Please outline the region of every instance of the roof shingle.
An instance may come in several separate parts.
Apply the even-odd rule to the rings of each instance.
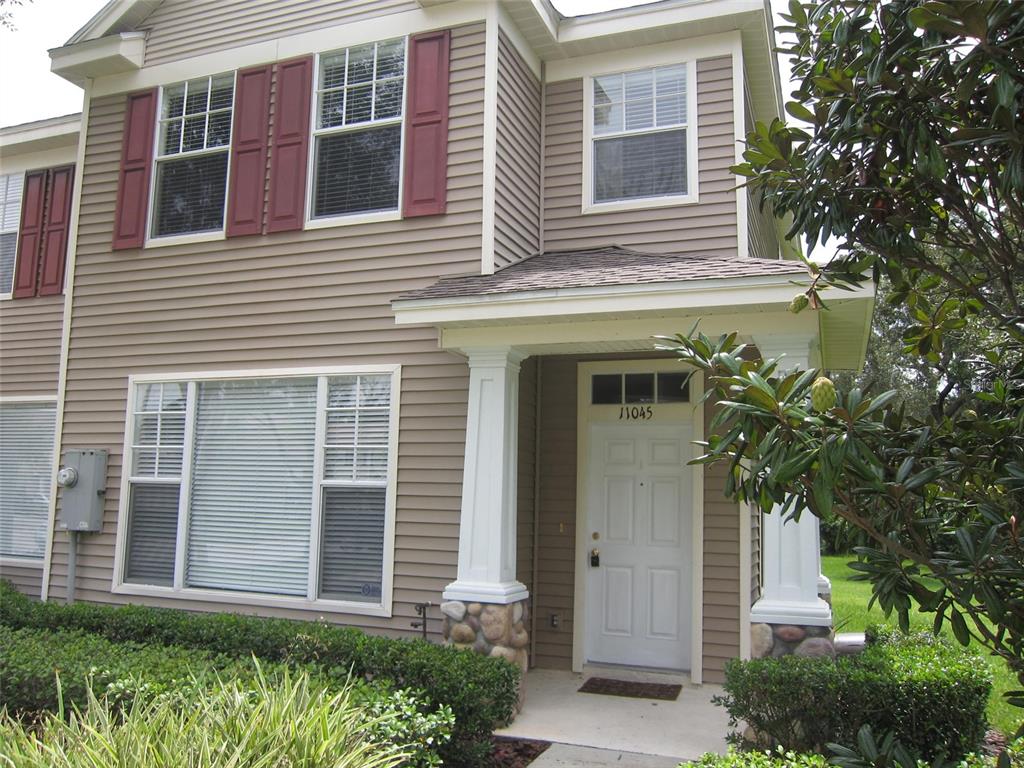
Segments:
[[[571,288],[619,286],[701,280],[786,275],[798,276],[808,274],[806,268],[798,262],[749,258],[644,252],[614,245],[596,248],[552,251],[536,254],[493,274],[442,278],[432,285],[403,294],[398,300],[422,300],[481,296]]]

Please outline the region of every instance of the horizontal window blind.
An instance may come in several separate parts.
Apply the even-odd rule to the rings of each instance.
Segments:
[[[186,576],[187,586],[305,596],[307,587],[315,441],[317,382],[316,378],[201,382],[198,387]]]
[[[180,485],[176,483],[161,484],[143,483],[131,485],[127,533],[127,555],[124,570],[124,581],[131,583],[169,586],[173,585]]]
[[[213,154],[162,161],[158,166],[156,189],[154,232],[155,236],[163,236],[220,230],[223,226],[227,178],[228,155],[226,151]]]
[[[594,202],[599,202],[684,194],[687,190],[686,129],[596,140],[594,144]]]
[[[315,174],[314,216],[318,217],[395,209],[398,204],[400,169],[401,126],[383,127],[318,137]]]
[[[5,403],[0,406],[0,556],[28,558],[42,558],[45,552],[52,482],[55,417],[56,406],[51,403]]]
[[[0,294],[7,294],[12,292],[22,199],[24,174],[0,174]]]
[[[376,603],[380,602],[382,587],[386,489],[382,487],[329,486],[324,488],[323,503],[320,597],[334,599]]]

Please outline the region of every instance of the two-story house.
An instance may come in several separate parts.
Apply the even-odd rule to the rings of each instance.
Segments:
[[[865,293],[834,300],[828,313],[785,311],[806,270],[786,255],[777,227],[730,173],[748,127],[782,114],[769,10],[763,0],[680,0],[566,19],[545,0],[244,0],[113,0],[67,44],[51,52],[53,70],[85,90],[56,370],[18,395],[57,379],[56,440],[62,465],[91,451],[107,451],[100,524],[77,532],[63,529],[70,485],[32,518],[38,584],[18,581],[47,599],[127,603],[329,620],[391,635],[410,635],[425,602],[430,635],[523,665],[578,669],[595,662],[687,671],[694,682],[720,680],[726,659],[750,655],[752,633],[795,624],[826,635],[832,619],[819,576],[816,520],[785,524],[726,500],[722,467],[690,466],[715,406],[701,404],[702,381],[654,349],[653,335],[688,331],[698,318],[705,333],[736,330],[762,351],[804,366],[858,367],[866,340],[872,298]]]

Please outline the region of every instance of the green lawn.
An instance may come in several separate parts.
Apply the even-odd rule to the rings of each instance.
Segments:
[[[832,582],[832,601],[835,627],[837,632],[862,632],[867,625],[875,623],[889,623],[895,626],[896,618],[894,614],[888,621],[876,605],[869,611],[867,607],[871,594],[870,583],[850,580],[856,573],[845,565],[856,558],[852,556],[822,556],[822,566],[824,573]],[[1003,700],[1002,693],[1016,687],[1016,681],[1000,658],[987,657],[995,680],[988,708],[988,715],[991,726],[1007,734],[1012,734],[1024,717],[1022,710],[1011,706]],[[930,631],[934,615],[911,613],[911,629]],[[942,633],[952,636],[946,625]],[[979,649],[984,655],[985,649]]]

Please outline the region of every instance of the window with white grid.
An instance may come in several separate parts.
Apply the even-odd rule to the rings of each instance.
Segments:
[[[170,589],[181,593],[237,593],[303,600],[312,604],[328,601],[381,610],[390,592],[389,520],[393,519],[397,369],[352,374],[233,378],[139,384],[135,386],[128,461],[131,469],[121,571],[123,584]]]
[[[13,285],[24,180],[24,173],[0,175],[0,296],[11,296]]]
[[[597,204],[653,198],[681,197],[690,193],[688,167],[692,160],[688,155],[688,64],[679,64],[592,77],[591,136],[591,202]]]
[[[398,210],[401,172],[402,119],[404,102],[406,45],[404,38],[357,46],[319,55],[318,63],[310,218],[326,218],[356,214]]]
[[[234,73],[227,73],[183,82],[161,88],[152,230],[152,237],[158,237],[214,231],[223,229],[234,92]]]

